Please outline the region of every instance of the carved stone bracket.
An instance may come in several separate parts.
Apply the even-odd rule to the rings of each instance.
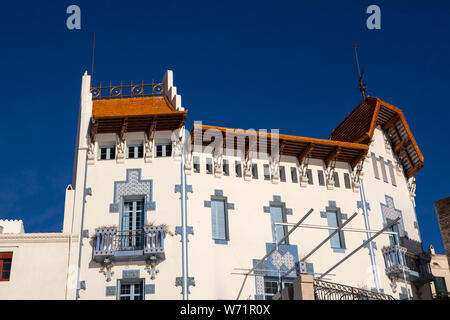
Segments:
[[[358,163],[355,168],[351,171],[351,176],[352,188],[353,192],[359,192],[360,190],[360,178],[362,178],[364,174],[363,171],[364,162],[366,157],[364,156]]]
[[[326,184],[328,190],[333,190],[334,188],[335,182],[334,178],[335,168],[336,161],[331,161],[329,165],[325,168]]]
[[[106,281],[109,282],[111,281],[111,278],[114,273],[114,271],[112,271],[113,263],[110,258],[105,258],[105,259],[102,264],[102,267],[100,271],[102,273],[106,276]]]
[[[298,168],[300,184],[301,187],[307,187],[309,179],[308,180],[307,174],[307,170],[309,163],[310,155],[313,149],[313,145],[309,144],[306,148],[297,158],[298,164]]]
[[[185,156],[184,171],[186,175],[190,175],[192,173],[193,165],[193,153],[191,152],[189,152],[185,154]]]
[[[250,157],[248,156],[247,156],[244,161],[243,165],[244,173],[244,180],[246,181],[250,181],[252,177],[252,161]]]
[[[90,142],[88,148],[88,164],[91,165],[95,164],[95,158],[96,160],[95,153],[95,142]]]
[[[269,167],[272,183],[277,184],[279,181],[279,163],[280,157],[276,155],[275,157],[270,157],[269,160]]]
[[[223,172],[222,166],[223,164],[223,152],[219,151],[214,151],[213,156],[212,154],[213,158],[214,173],[215,177],[221,177]]]
[[[118,136],[116,143],[116,151],[117,149],[116,158],[116,162],[119,163],[124,163],[125,161],[125,140],[121,139]]]
[[[151,276],[151,280],[154,280],[159,272],[159,271],[156,267],[161,261],[154,256],[151,256],[147,262],[145,269],[147,270],[147,271]]]

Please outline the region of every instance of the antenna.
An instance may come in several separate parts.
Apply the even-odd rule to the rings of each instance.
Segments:
[[[358,70],[359,82],[359,88],[363,98],[364,101],[366,97],[366,84],[362,82],[364,81],[362,80],[364,73],[364,71],[361,72],[360,67],[358,56],[357,48],[356,44],[354,44],[355,56]]]
[[[91,77],[91,82],[93,81],[94,71],[95,52],[95,45],[96,35],[94,31],[93,41],[93,45],[92,58]]]

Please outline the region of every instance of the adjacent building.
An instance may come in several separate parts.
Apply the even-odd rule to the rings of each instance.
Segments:
[[[429,256],[423,252],[415,208],[415,174],[423,167],[424,159],[401,110],[375,97],[367,97],[334,129],[328,140],[282,134],[272,129],[258,131],[219,127],[196,122],[190,129],[184,128],[188,112],[182,105],[171,71],[167,71],[160,83],[92,87],[89,74],[83,76],[72,182],[67,188],[62,233],[29,233],[0,234],[0,265],[10,266],[0,286],[0,299],[237,299],[270,299],[282,288],[291,286],[297,274],[308,273],[322,283],[337,283],[400,299],[431,299],[430,282],[434,280],[431,273]],[[328,271],[359,247],[346,261]]]

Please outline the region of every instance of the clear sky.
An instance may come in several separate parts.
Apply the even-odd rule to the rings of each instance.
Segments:
[[[96,31],[96,49],[94,75],[94,85],[101,81],[160,81],[166,69],[172,69],[183,105],[189,109],[188,129],[196,119],[206,124],[229,127],[265,129],[279,128],[281,133],[328,139],[331,132],[362,99],[358,90],[353,44],[357,42],[361,62],[366,74],[368,94],[378,97],[402,109],[425,159],[425,165],[418,176],[416,201],[419,224],[425,248],[432,242],[440,254],[444,251],[433,202],[449,195],[450,171],[448,167],[450,157],[448,119],[450,115],[448,97],[450,81],[450,1],[349,1],[293,0],[247,1],[26,1],[2,3],[0,11],[0,32],[2,44],[0,54],[1,125],[0,134],[0,218],[24,219],[26,232],[57,232],[62,230],[65,188],[71,181],[81,78],[85,70],[91,71],[92,39]],[[381,30],[368,30],[366,26],[366,8],[374,3],[381,7]],[[81,30],[68,30],[66,26],[66,9],[71,3],[81,7]]]

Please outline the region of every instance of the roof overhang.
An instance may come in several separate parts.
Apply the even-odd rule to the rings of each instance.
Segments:
[[[323,160],[327,166],[333,160],[349,163],[353,169],[367,152],[368,145],[353,143],[321,139],[310,138],[279,134],[274,134],[249,130],[236,129],[204,125],[195,123],[191,130],[191,144],[193,145],[201,141],[201,146],[207,146],[214,142],[220,133],[223,148],[232,148],[235,150],[245,150],[247,153],[249,149],[258,150],[265,150],[268,154],[272,154],[272,148],[278,148],[278,153],[281,155],[296,157],[300,162],[306,157]]]

